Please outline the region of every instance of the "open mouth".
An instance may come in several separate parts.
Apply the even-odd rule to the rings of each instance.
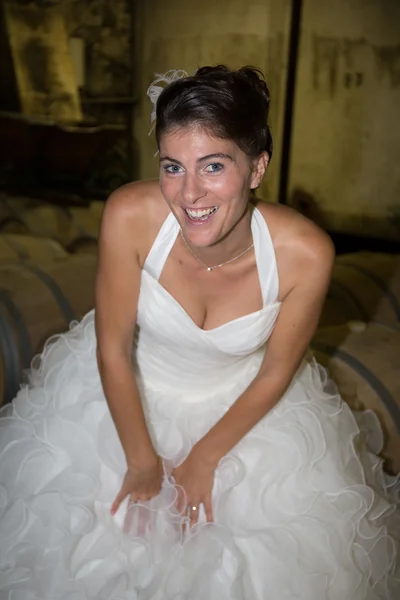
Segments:
[[[185,212],[189,220],[199,222],[206,221],[220,208],[217,206],[211,208],[205,209],[184,209]]]

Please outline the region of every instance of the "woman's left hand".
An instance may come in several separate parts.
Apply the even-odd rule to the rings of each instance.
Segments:
[[[187,515],[190,519],[190,525],[193,526],[198,522],[200,504],[203,504],[207,522],[213,522],[212,497],[212,492],[214,481],[215,466],[207,463],[193,450],[182,463],[171,472],[176,484],[182,487],[185,492],[180,491],[176,504],[176,508],[183,516]]]

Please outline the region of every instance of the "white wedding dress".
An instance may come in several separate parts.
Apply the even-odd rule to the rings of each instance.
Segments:
[[[395,509],[396,483],[388,491],[378,458],[366,448],[353,413],[343,404],[333,384],[311,357],[304,360],[282,400],[219,462],[213,490],[214,524],[200,523],[193,531],[183,530],[174,506],[175,491],[167,470],[182,461],[195,443],[217,422],[256,376],[279,311],[277,267],[270,235],[262,214],[255,208],[251,221],[264,305],[261,310],[206,331],[198,327],[180,305],[157,281],[179,230],[172,213],[164,222],[143,268],[138,309],[138,326],[133,358],[149,429],[157,451],[165,460],[166,477],[160,495],[145,505],[124,504],[113,518],[109,511],[125,471],[124,456],[104,397],[97,367],[93,310],[70,331],[49,341],[37,365],[33,364],[29,383],[0,414],[0,600],[399,600],[400,594],[396,538],[399,532],[399,512]]]

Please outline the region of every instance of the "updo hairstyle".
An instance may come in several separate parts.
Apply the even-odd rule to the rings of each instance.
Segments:
[[[233,141],[251,159],[256,158],[266,151],[271,159],[273,146],[271,133],[268,124],[268,118],[270,95],[261,70],[247,66],[233,71],[222,64],[214,67],[206,66],[199,69],[194,75],[173,81],[161,92],[157,102],[155,135],[159,147],[162,135],[177,128],[193,125],[197,125],[209,131],[216,137]]]

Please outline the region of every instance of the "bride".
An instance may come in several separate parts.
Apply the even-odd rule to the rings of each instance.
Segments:
[[[192,76],[174,72],[162,91],[154,84],[148,92],[157,103],[155,132],[159,151],[160,181],[135,182],[115,191],[107,202],[100,231],[96,308],[66,333],[50,340],[30,371],[30,381],[0,415],[0,600],[351,600],[395,600],[400,589],[398,557],[399,512],[393,499],[398,491],[388,484],[378,458],[369,452],[351,411],[341,400],[333,384],[306,350],[317,326],[330,278],[335,252],[328,236],[311,222],[284,206],[254,203],[250,192],[260,185],[273,151],[268,121],[269,91],[259,71],[248,67],[233,71],[222,66],[201,68]]]

